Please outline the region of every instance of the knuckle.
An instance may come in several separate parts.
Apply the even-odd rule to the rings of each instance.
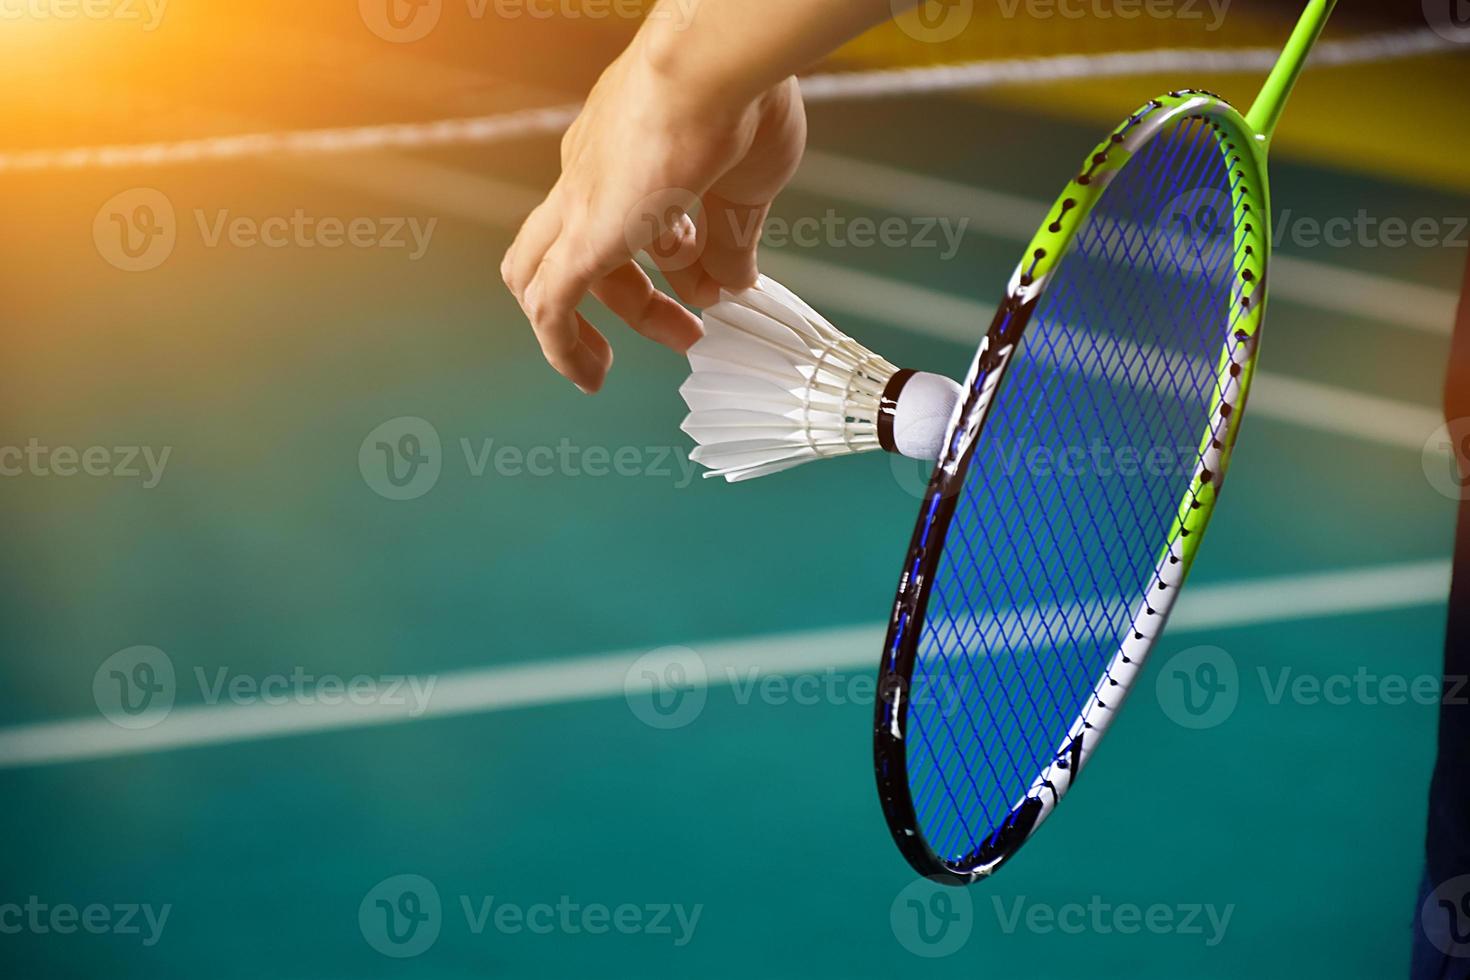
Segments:
[[[566,375],[573,370],[574,364],[571,349],[550,345],[543,345],[543,355],[546,361],[559,373]]]
[[[527,290],[522,297],[522,303],[523,311],[534,327],[540,329],[546,326],[549,320],[547,309],[545,302],[534,290]]]

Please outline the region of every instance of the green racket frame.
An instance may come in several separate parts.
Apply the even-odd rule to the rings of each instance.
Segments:
[[[879,675],[879,699],[875,714],[875,768],[880,799],[894,840],[916,871],[948,884],[966,884],[995,872],[1035,831],[1073,783],[1123,703],[1172,610],[1216,505],[1252,383],[1267,295],[1267,275],[1272,237],[1267,161],[1270,140],[1292,88],[1336,0],[1310,0],[1250,112],[1244,116],[1222,98],[1204,90],[1179,90],[1149,101],[1100,142],[1058,198],[1011,278],[1007,293],[977,353],[966,382],[966,396],[953,421],[927,493],[904,566]],[[933,576],[943,550],[944,538],[976,444],[1011,357],[1044,290],[1115,175],[1156,135],[1185,120],[1198,118],[1209,124],[1234,179],[1228,216],[1235,247],[1231,307],[1218,361],[1216,390],[1199,446],[1199,463],[1180,500],[1170,532],[1158,558],[1153,584],[1140,598],[1132,626],[1065,739],[1001,827],[983,846],[958,861],[939,857],[930,846],[917,819],[909,788],[907,753],[908,691]]]

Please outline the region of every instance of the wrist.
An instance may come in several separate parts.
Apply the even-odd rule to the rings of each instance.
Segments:
[[[681,106],[698,117],[739,113],[782,79],[765,79],[746,61],[733,55],[729,48],[696,27],[649,16],[630,47],[629,53],[669,98],[671,104]]]

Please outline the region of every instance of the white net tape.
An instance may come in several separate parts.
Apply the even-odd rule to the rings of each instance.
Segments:
[[[253,133],[154,143],[92,146],[0,153],[0,173],[64,171],[134,168],[279,155],[318,155],[458,145],[487,145],[525,137],[561,133],[575,117],[579,106],[571,104],[486,116],[370,126]],[[927,67],[819,74],[802,78],[803,97],[812,102],[918,95],[1013,85],[1173,72],[1269,71],[1280,55],[1275,47],[1224,49],[1169,49],[977,62]],[[1310,63],[1325,66],[1371,63],[1464,49],[1431,30],[1378,33],[1353,39],[1318,43]]]

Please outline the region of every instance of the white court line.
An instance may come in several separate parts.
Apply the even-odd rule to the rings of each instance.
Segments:
[[[177,707],[156,727],[130,732],[99,717],[31,724],[0,730],[0,770],[163,752],[177,749],[370,727],[624,696],[630,668],[648,651],[626,650],[607,654],[440,674],[422,713],[412,718],[403,706],[299,703]],[[1396,610],[1443,603],[1449,590],[1450,562],[1427,561],[1340,571],[1197,586],[1184,591],[1169,624],[1169,636],[1295,620]],[[706,668],[711,687],[764,675],[789,675],[838,669],[875,670],[885,631],[875,624],[699,644],[696,651]]]

